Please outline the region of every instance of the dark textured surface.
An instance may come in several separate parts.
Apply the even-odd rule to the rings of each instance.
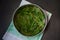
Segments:
[[[50,11],[53,15],[52,16],[50,22],[48,24],[43,37],[42,40],[60,40],[60,14],[59,9],[60,11],[59,6],[59,1],[57,0],[27,0],[33,3],[37,4],[46,10]],[[0,0],[0,40],[3,40],[1,39],[3,35],[6,31],[11,21],[14,10],[17,8],[21,1],[22,0]]]

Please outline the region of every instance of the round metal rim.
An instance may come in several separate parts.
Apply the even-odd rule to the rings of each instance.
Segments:
[[[43,33],[47,25],[47,21],[48,21],[47,15],[46,12],[41,7],[35,4],[27,4],[17,7],[17,9],[14,12],[12,19],[12,21],[16,12],[19,8],[23,6],[26,6],[26,5],[33,5],[39,7],[42,10],[45,16],[45,25],[42,31],[39,33],[37,35],[43,32]],[[13,24],[15,23],[13,22]],[[20,33],[20,32],[18,31]],[[15,25],[14,25],[15,26]],[[16,28],[16,27],[15,27]]]

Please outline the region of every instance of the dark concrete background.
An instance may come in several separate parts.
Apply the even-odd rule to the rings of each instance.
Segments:
[[[43,36],[42,40],[60,40],[60,13],[59,9],[60,11],[59,7],[60,9],[59,2],[58,0],[26,0],[36,4],[40,6],[44,9],[52,13],[53,14],[50,21],[49,22],[46,29],[45,30],[44,36]],[[18,7],[21,1],[22,0],[0,0],[0,40],[2,40],[2,38],[8,27],[11,21],[14,10]]]

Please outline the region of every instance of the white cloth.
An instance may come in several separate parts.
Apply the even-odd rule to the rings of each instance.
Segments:
[[[7,31],[3,37],[3,40],[41,40],[41,39],[43,35],[43,33],[42,33],[39,35],[32,37],[26,37],[20,34],[15,28],[13,24],[13,23],[12,21]],[[19,7],[26,4],[32,4],[30,2],[23,0],[22,0],[20,5],[19,6]],[[49,21],[52,15],[50,12],[44,10],[47,14],[48,19]]]

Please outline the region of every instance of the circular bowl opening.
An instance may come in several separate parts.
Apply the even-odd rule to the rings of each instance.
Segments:
[[[15,27],[18,31],[20,33],[26,36],[33,36],[38,34],[44,31],[45,28],[47,24],[47,17],[43,10],[42,9],[42,8],[34,4],[26,4],[28,5],[24,5],[18,8],[15,12],[13,19],[13,23]]]

